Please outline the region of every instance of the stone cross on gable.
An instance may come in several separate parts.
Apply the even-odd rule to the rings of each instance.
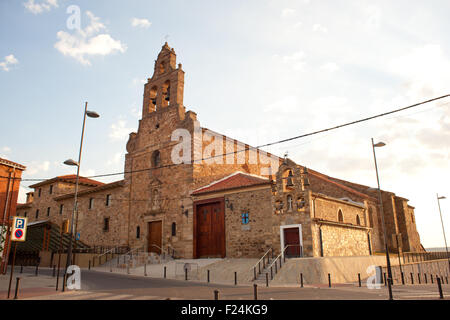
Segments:
[[[288,196],[287,200],[288,202],[288,209],[291,210],[292,210],[293,206],[293,200],[291,196]]]

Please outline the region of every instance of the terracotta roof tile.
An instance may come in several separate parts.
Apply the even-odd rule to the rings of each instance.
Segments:
[[[36,188],[36,187],[44,185],[58,181],[68,182],[76,184],[76,176],[77,175],[73,174],[72,175],[68,175],[58,176],[54,178],[46,180],[43,181],[29,186],[31,188]],[[94,186],[94,187],[104,185],[104,183],[94,180],[80,176],[79,177],[79,184],[85,185]]]
[[[0,163],[8,166],[12,166],[17,168],[21,170],[25,170],[26,168],[25,166],[17,163],[0,157]]]
[[[206,186],[200,188],[196,190],[190,194],[195,195],[206,193],[221,191],[238,188],[260,185],[266,184],[270,183],[269,179],[239,172],[236,173],[216,181]]]

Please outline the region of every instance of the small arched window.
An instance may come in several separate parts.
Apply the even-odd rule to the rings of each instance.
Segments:
[[[137,226],[136,231],[136,238],[139,239],[140,237],[140,226]]]
[[[356,218],[356,224],[359,225],[361,224],[359,215],[357,215]]]
[[[172,236],[176,236],[176,224],[177,223],[173,222],[171,227],[172,235]]]
[[[339,208],[338,215],[338,221],[340,222],[344,222],[342,210],[340,209]]]
[[[161,163],[161,158],[160,151],[157,150],[153,152],[151,161],[152,163],[152,167],[159,167]]]

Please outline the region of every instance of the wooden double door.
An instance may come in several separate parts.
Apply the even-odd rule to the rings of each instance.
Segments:
[[[221,258],[225,257],[225,222],[223,201],[217,201],[208,203],[196,204],[195,229],[195,246],[196,258]]]

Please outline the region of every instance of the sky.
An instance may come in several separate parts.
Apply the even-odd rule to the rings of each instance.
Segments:
[[[105,0],[87,1],[51,0],[1,0],[0,5],[0,93],[1,99],[0,156],[27,166],[22,178],[41,179],[75,173],[75,169],[62,164],[65,159],[78,157],[84,104],[101,115],[99,119],[87,119],[80,174],[87,176],[123,171],[125,147],[130,132],[136,131],[142,108],[143,85],[153,73],[154,62],[165,41],[174,49],[185,73],[184,103],[187,109],[195,111],[202,126],[249,144],[256,146],[326,128],[396,109],[450,93],[450,43],[448,39],[450,2],[443,0],[421,1],[310,0],[184,1]],[[374,187],[376,183],[371,138],[385,142],[387,146],[376,149],[381,188],[408,199],[415,208],[417,227],[424,247],[444,247],[444,242],[436,195],[446,195],[449,199],[441,201],[445,230],[450,241],[450,172],[449,166],[450,124],[450,97],[419,107],[345,128],[273,146],[265,150],[280,156],[285,154],[298,163],[331,176]],[[24,201],[31,182],[22,182],[19,201]],[[99,181],[108,182],[123,178],[119,175]]]

